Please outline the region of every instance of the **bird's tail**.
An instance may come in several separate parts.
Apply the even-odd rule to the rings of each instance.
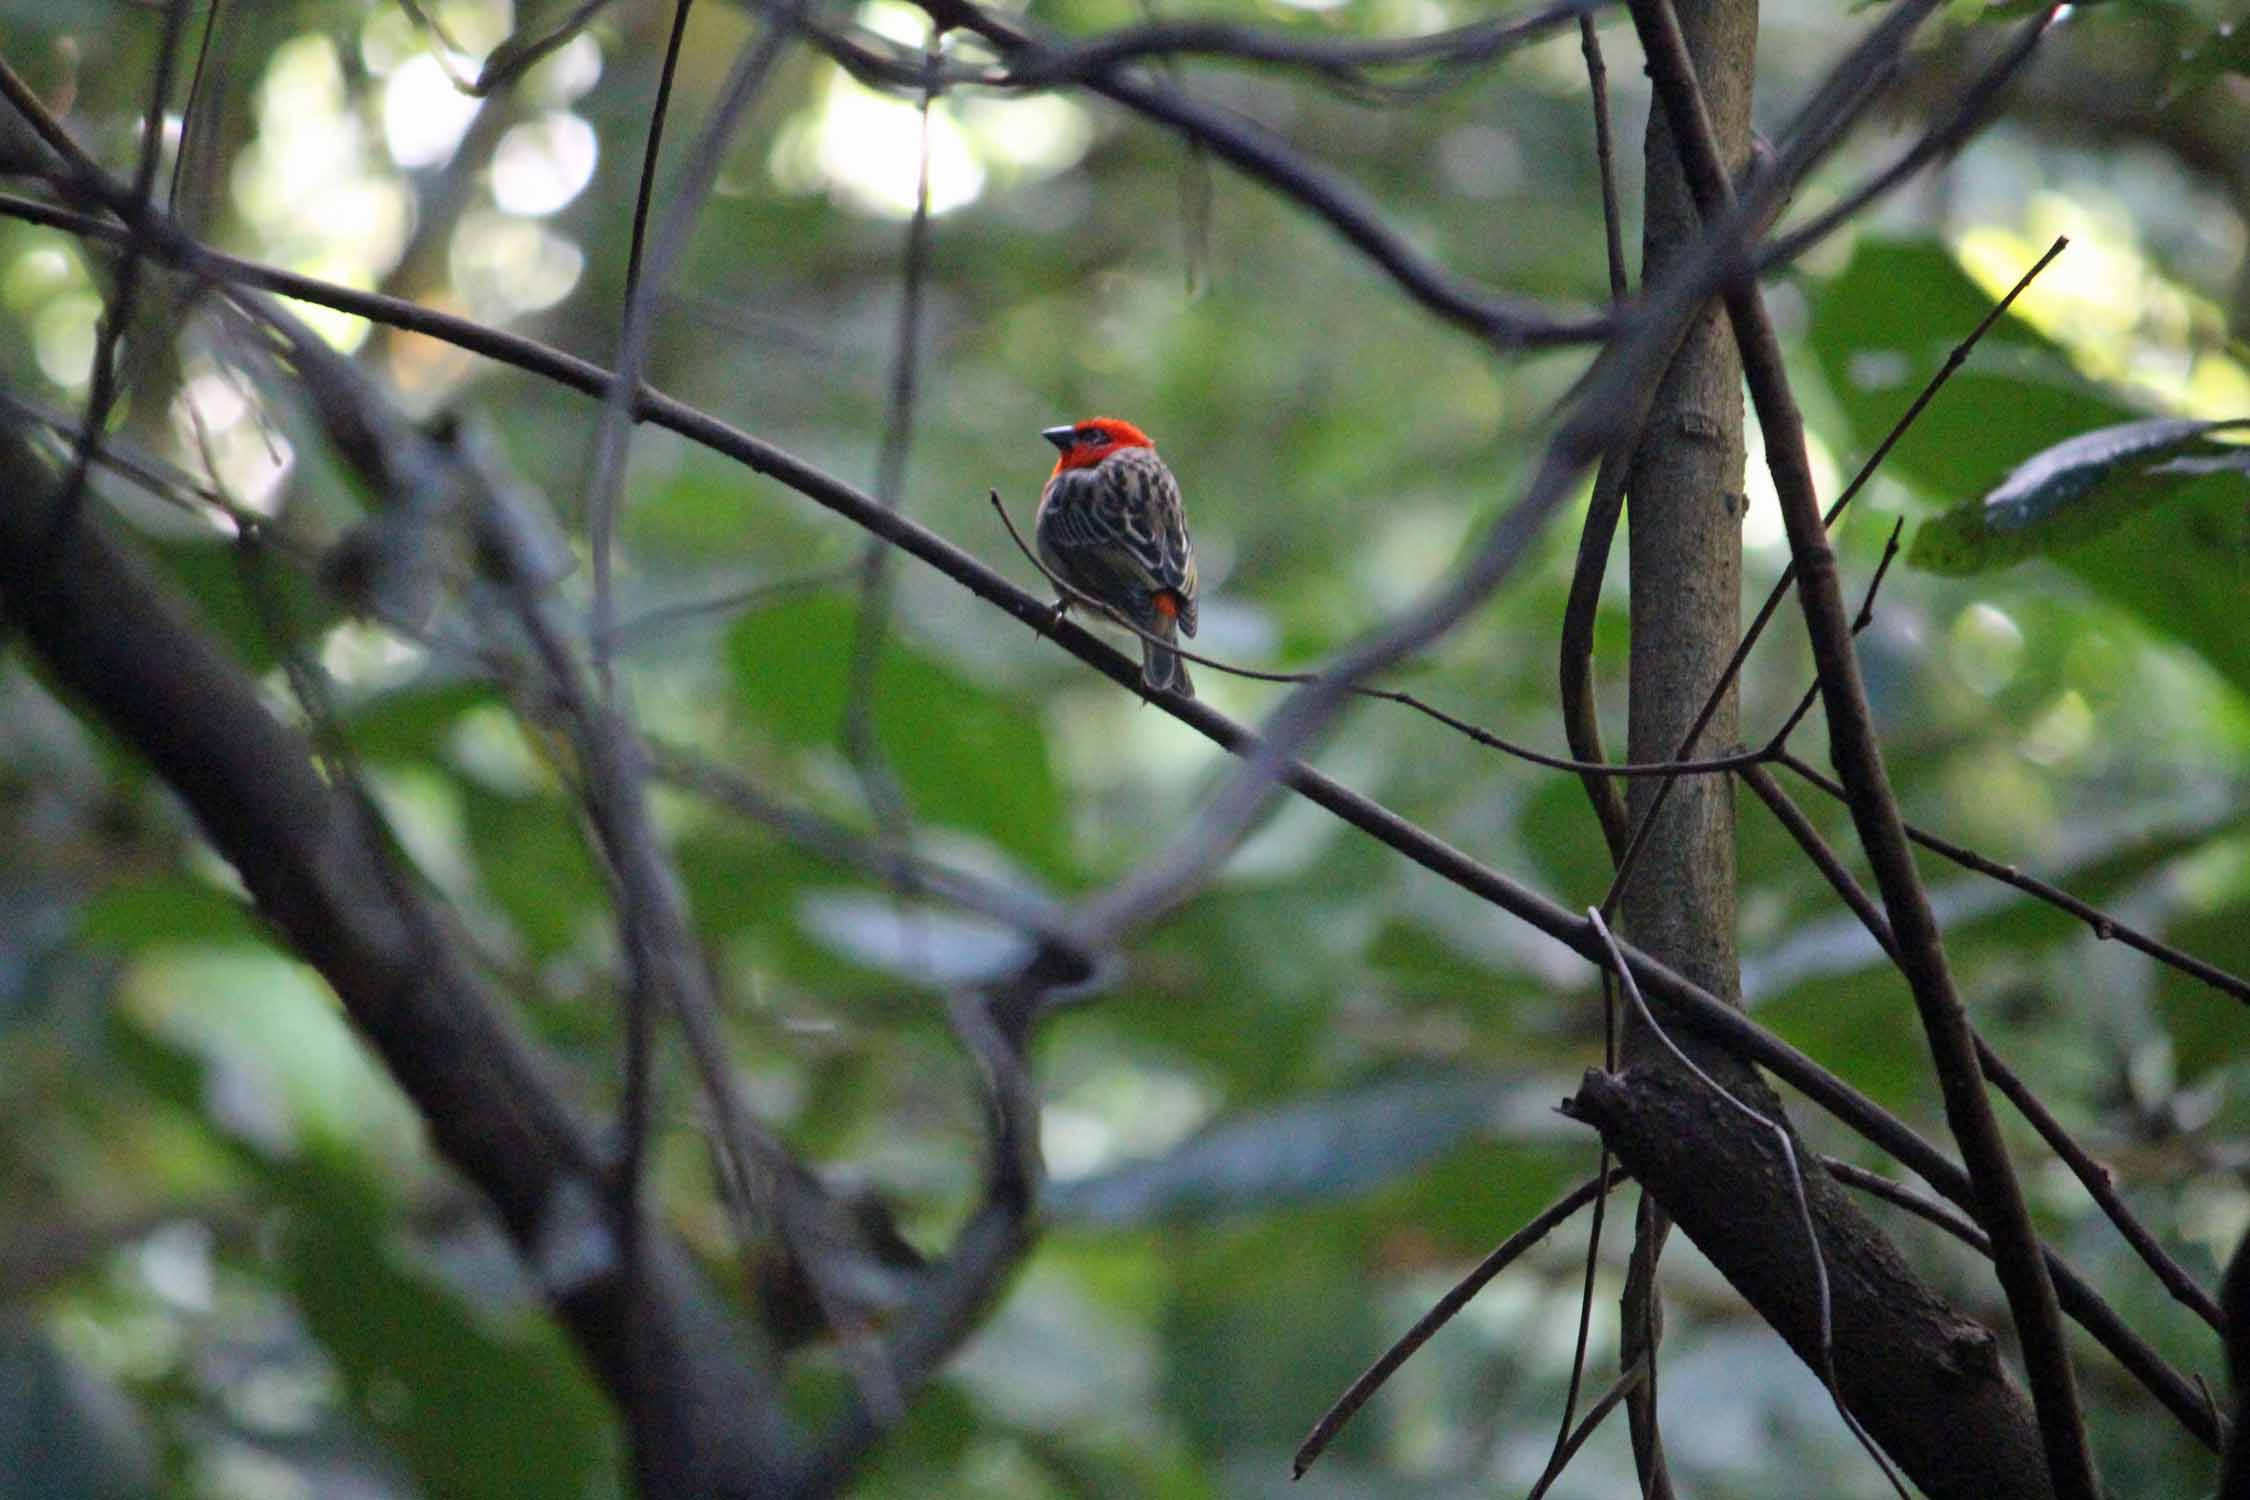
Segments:
[[[1183,698],[1192,699],[1195,695],[1185,664],[1175,651],[1144,637],[1144,684],[1151,689],[1169,691]],[[1173,638],[1173,629],[1163,627],[1162,634]],[[1162,625],[1169,627],[1171,622],[1167,619]]]

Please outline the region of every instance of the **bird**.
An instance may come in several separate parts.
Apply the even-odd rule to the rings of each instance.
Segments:
[[[1033,534],[1041,562],[1063,583],[1110,607],[1143,632],[1143,681],[1147,688],[1193,699],[1194,689],[1180,656],[1164,644],[1197,633],[1197,572],[1178,483],[1144,431],[1124,420],[1098,417],[1045,429],[1040,435],[1060,452],[1039,499]],[[1058,617],[1071,601],[1067,591],[1055,606]]]

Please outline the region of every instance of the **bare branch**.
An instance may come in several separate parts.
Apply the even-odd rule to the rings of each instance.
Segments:
[[[1534,306],[1470,287],[1424,255],[1384,221],[1379,210],[1355,188],[1318,168],[1287,142],[1239,116],[1215,108],[1179,90],[1117,70],[1087,77],[1085,87],[1184,133],[1252,178],[1311,211],[1392,277],[1409,296],[1436,315],[1505,349],[1594,342],[1611,330],[1607,318],[1558,318]],[[1019,24],[963,0],[928,0],[924,7],[940,25],[957,27],[987,39],[1008,59],[1040,58],[1054,50]]]
[[[2215,1330],[2222,1330],[2224,1321],[2217,1302],[2159,1243],[2123,1202],[2107,1169],[2094,1160],[1980,1035],[1975,1038],[1979,1063],[1985,1079],[2002,1092],[2071,1170],[2116,1228],[2171,1295]],[[1895,939],[1883,914],[1807,818],[1762,766],[1745,769],[1741,778],[1762,799],[1894,963],[1897,959]]]
[[[1758,256],[1759,269],[1767,270],[1790,263],[1930,163],[1955,152],[1985,124],[2002,91],[2028,62],[2055,16],[2052,8],[2035,15],[2021,25],[1997,59],[1961,93],[1955,110],[1926,131],[1905,153],[1808,223],[1773,240]]]
[[[1647,1384],[1653,1367],[1652,1357],[1646,1352],[1616,1378],[1575,1427],[1566,1427],[1547,1468],[1527,1495],[1527,1500],[1541,1500],[1584,1444],[1615,1409]]]
[[[611,566],[617,503],[633,409],[648,354],[657,307],[678,255],[683,251],[695,219],[716,180],[725,150],[793,31],[793,16],[804,8],[806,0],[793,0],[790,13],[775,17],[739,54],[712,116],[699,135],[626,306],[615,371],[606,384],[589,467],[586,508],[593,587],[590,627],[595,675],[605,697],[609,696],[614,611]],[[645,171],[653,166],[656,140],[652,133]]]
[[[2098,939],[2119,941],[2232,997],[2250,1003],[2250,981],[2151,936],[2047,882],[1921,828],[1906,825],[1907,838],[1955,864],[2015,888],[2084,922]],[[1783,751],[1774,761],[1839,801],[1848,801],[1848,794],[1841,784],[1792,752]]]
[[[859,569],[859,602],[850,654],[842,736],[844,748],[887,839],[904,849],[913,837],[912,811],[877,742],[875,723],[878,677],[892,609],[892,549],[872,536],[863,545]],[[906,466],[915,433],[919,353],[930,236],[930,194],[931,111],[937,94],[934,81],[924,89],[920,101],[915,203],[901,246],[901,296],[892,357],[890,407],[877,464],[875,497],[893,510],[901,504]],[[933,75],[940,59],[941,34],[933,27],[927,43],[926,64]]]
[[[2223,1447],[2227,1433],[2205,1392],[2169,1364],[2066,1263],[2049,1250],[2048,1263],[2063,1308],[2172,1414],[2191,1435],[2216,1454]],[[1937,1226],[1990,1260],[1991,1238],[1962,1212],[1890,1179],[1836,1158],[1822,1157],[1823,1166],[1839,1180],[1880,1197]]]
[[[1483,21],[1420,37],[1366,40],[1303,36],[1205,20],[1160,20],[1117,29],[1080,44],[1051,43],[1040,52],[1012,55],[1005,73],[979,81],[996,88],[1050,88],[1064,84],[1093,82],[1132,62],[1157,58],[1206,57],[1239,62],[1301,66],[1366,84],[1365,70],[1428,63],[1449,70],[1471,67],[1537,41],[1606,5],[1610,0],[1558,0],[1519,18]]]
[[[1638,433],[1605,451],[1596,472],[1560,633],[1560,700],[1567,742],[1574,756],[1585,762],[1606,763],[1593,688],[1593,636],[1603,577],[1623,504],[1631,453],[1638,440]],[[1581,44],[1589,78],[1612,305],[1622,307],[1629,294],[1609,118],[1606,70],[1592,16],[1580,16]],[[1629,842],[1631,825],[1623,796],[1614,785],[1591,774],[1580,773],[1613,861],[1621,859]],[[1569,1435],[1576,1387],[1576,1370],[1558,1441],[1558,1451]]]
[[[958,65],[942,70],[937,81],[945,88],[971,87],[1000,90],[1043,90],[1083,83],[1129,63],[1194,58],[1296,67],[1376,97],[1419,97],[1462,76],[1468,69],[1544,38],[1571,21],[1603,7],[1611,0],[1556,0],[1521,16],[1487,20],[1421,36],[1369,39],[1326,37],[1198,19],[1154,21],[1115,29],[1081,43],[1058,37],[1010,54],[1007,69]],[[807,22],[808,40],[859,80],[871,85],[918,93],[926,79],[919,57],[889,38],[854,23]],[[1402,82],[1381,82],[1372,71],[1419,66],[1431,70],[1425,78]],[[946,10],[939,24],[953,24]]]
[[[1294,1455],[1291,1478],[1301,1478],[1347,1424],[1396,1370],[1483,1290],[1485,1286],[1579,1210],[1615,1184],[1623,1175],[1612,1170],[1582,1183],[1534,1217],[1492,1251],[1437,1302],[1355,1380],[1313,1427]]]
[[[143,262],[139,242],[129,240],[117,270],[114,290],[98,324],[87,408],[53,522],[58,529],[74,526],[79,518],[89,470],[118,395],[117,346],[131,325]],[[151,206],[155,179],[163,149],[163,119],[187,8],[186,0],[167,0],[155,69],[144,113],[138,162],[130,191],[132,201],[144,210]]]
[[[636,184],[634,208],[628,250],[625,296],[628,310],[637,298],[644,260],[647,228],[664,131],[682,43],[694,0],[675,0],[673,15],[659,72],[658,89],[651,105],[649,123],[644,143],[642,164]]]

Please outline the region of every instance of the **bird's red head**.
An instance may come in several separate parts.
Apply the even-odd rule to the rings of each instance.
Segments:
[[[1054,472],[1092,466],[1120,449],[1132,447],[1153,448],[1151,440],[1131,423],[1115,418],[1099,417],[1044,430],[1041,435],[1061,451]]]

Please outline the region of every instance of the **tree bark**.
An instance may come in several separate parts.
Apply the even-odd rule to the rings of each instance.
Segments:
[[[1725,667],[1740,625],[1744,451],[1741,367],[1722,309],[1715,303],[1693,323],[1658,388],[1630,472],[1628,511],[1631,640],[1628,759],[1645,762],[1672,759]],[[1622,895],[1621,914],[1636,943],[1728,1003],[1740,1005],[1733,784],[1729,777],[1688,777],[1670,787]],[[1679,13],[1722,146],[1736,166],[1747,160],[1758,23],[1757,0],[1686,0]],[[1642,287],[1659,285],[1700,233],[1701,221],[1662,110],[1652,108],[1644,142],[1645,196]],[[1666,1232],[1660,1200],[1644,1193],[1623,1311],[1620,1361],[1653,1358],[1661,1324],[1654,1267]],[[1661,1382],[1645,1382],[1627,1408],[1644,1494],[1667,1494],[1655,1413]],[[1624,1032],[1623,1061],[1661,1071],[1677,1066],[1666,1048],[1629,1019]],[[1701,738],[1702,748],[1733,746],[1739,731],[1737,696],[1731,687]],[[1747,1082],[1751,1070],[1691,1041],[1699,1061],[1730,1087]],[[1662,783],[1636,778],[1627,789],[1633,824],[1647,818]]]
[[[1825,1266],[1838,1389],[1875,1441],[1931,1500],[2045,1500],[2052,1495],[2040,1435],[2022,1391],[2007,1377],[1993,1333],[1953,1311],[1925,1285],[1800,1144],[1794,1149],[1820,1242],[1822,1260],[1816,1267],[1777,1139],[1682,1069],[1631,1068],[1616,1076],[1592,1072],[1565,1111],[1594,1125],[1636,1180],[1672,1214],[1681,1229],[1752,1301],[1792,1350],[1819,1372],[1820,1266]]]

